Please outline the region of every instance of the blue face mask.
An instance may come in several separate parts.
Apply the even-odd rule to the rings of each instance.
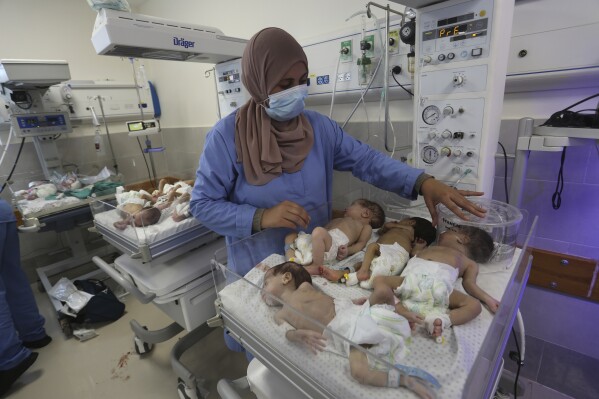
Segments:
[[[304,101],[308,94],[308,89],[306,84],[296,86],[269,96],[269,106],[265,108],[266,113],[273,119],[279,121],[287,121],[296,117],[303,111],[305,106]]]

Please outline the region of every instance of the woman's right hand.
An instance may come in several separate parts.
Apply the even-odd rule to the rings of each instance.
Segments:
[[[294,229],[299,228],[307,228],[310,221],[310,217],[303,207],[291,201],[284,201],[271,208],[266,209],[263,214],[261,221],[261,229],[284,227]]]

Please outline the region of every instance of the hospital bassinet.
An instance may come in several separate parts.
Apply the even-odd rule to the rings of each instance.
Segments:
[[[290,382],[298,391],[311,398],[358,398],[362,397],[379,398],[398,398],[398,389],[362,385],[352,379],[348,367],[348,359],[331,351],[321,352],[316,356],[285,339],[285,331],[274,322],[273,316],[275,309],[267,307],[261,297],[261,286],[264,273],[259,265],[273,266],[285,260],[281,254],[273,254],[265,259],[257,259],[250,249],[259,247],[278,235],[268,230],[233,244],[236,248],[228,254],[236,254],[234,261],[237,266],[245,265],[252,269],[243,277],[229,269],[226,249],[219,250],[215,255],[214,263],[218,294],[218,311],[225,329],[275,375]],[[493,296],[501,300],[501,306],[494,316],[486,309],[474,320],[464,325],[455,326],[443,333],[444,343],[439,345],[423,334],[413,336],[403,364],[425,370],[433,375],[442,384],[437,393],[438,397],[449,398],[491,397],[502,367],[502,354],[527,280],[531,257],[527,245],[534,230],[535,220],[522,247],[516,251],[511,263],[512,267],[488,265],[486,271],[482,265],[478,281],[479,285]],[[312,283],[334,298],[356,298],[370,294],[359,288],[329,282],[317,276]],[[379,367],[390,369],[393,365],[379,358]],[[412,392],[402,389],[400,397],[416,397]],[[454,288],[463,291],[459,279]],[[347,342],[353,347],[366,350],[352,343]],[[353,261],[360,261],[359,254]]]
[[[159,222],[153,225],[140,227],[128,226],[123,230],[116,229],[113,223],[122,220],[121,212],[117,209],[116,201],[103,201],[99,200],[91,203],[90,205],[94,218],[95,227],[99,233],[103,235],[104,239],[122,252],[136,259],[140,259],[144,262],[148,262],[158,257],[168,253],[174,256],[184,253],[193,248],[212,241],[220,236],[203,226],[196,218],[189,217],[177,223],[171,218],[168,210],[163,211]],[[152,191],[148,184],[134,184],[125,187],[130,190],[138,190],[144,188]],[[180,179],[166,178],[170,185]]]

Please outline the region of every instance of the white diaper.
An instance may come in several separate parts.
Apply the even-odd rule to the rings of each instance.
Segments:
[[[361,288],[371,289],[375,276],[394,276],[400,274],[410,258],[409,252],[396,242],[392,244],[379,244],[380,251],[380,255],[372,260],[370,267],[370,271],[371,271],[369,280],[364,281],[360,283]]]
[[[127,191],[117,192],[115,195],[118,205],[133,204],[138,204],[144,207],[149,206],[152,204],[140,197],[145,194],[150,194],[143,190],[139,191]]]
[[[407,351],[405,340],[410,337],[411,331],[407,319],[394,312],[394,306],[381,304],[371,306],[368,301],[362,305],[356,305],[346,298],[334,299],[336,316],[327,327],[347,339],[342,339],[338,336],[325,330],[323,334],[331,344],[334,351],[345,356],[349,356],[350,345],[348,340],[356,344],[365,344],[374,345],[368,349],[373,354],[380,357],[391,363],[398,363],[404,358]],[[376,359],[369,359],[376,368]]]
[[[299,232],[297,237],[294,242],[292,246],[294,250],[294,261],[299,264],[304,265],[308,265],[312,263],[312,244],[311,235],[304,232]]]
[[[295,262],[304,265],[311,264],[313,260],[312,241],[312,235],[303,232],[299,232],[297,237],[294,242],[292,247],[295,253]],[[349,241],[348,237],[340,229],[333,229],[328,231],[332,239],[331,247],[324,255],[324,263],[330,263],[336,260],[338,248],[342,245],[347,245]]]
[[[184,216],[189,217],[191,215],[189,210],[190,208],[190,203],[188,202],[184,202],[186,203],[181,203],[176,205],[175,209],[176,209],[177,214],[182,215],[186,215]]]
[[[458,269],[446,264],[439,262],[435,262],[416,257],[410,259],[401,275],[404,279],[403,283],[395,290],[395,294],[401,299],[403,305],[410,311],[426,316],[430,314],[446,314],[449,303],[449,296],[453,290],[453,285],[456,281],[459,273]]]
[[[335,228],[328,231],[332,239],[331,246],[329,250],[324,254],[324,263],[330,263],[335,261],[337,257],[337,252],[339,247],[348,244],[349,240],[345,233],[344,233],[339,229]]]

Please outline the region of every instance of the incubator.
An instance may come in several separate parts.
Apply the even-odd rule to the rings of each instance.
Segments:
[[[464,221],[458,217],[445,206],[442,203],[437,206],[438,215],[437,238],[444,232],[452,227],[467,226],[471,226],[480,228],[488,233],[493,238],[494,248],[492,255],[488,262],[509,267],[515,251],[516,247],[519,229],[521,223],[523,219],[523,214],[519,209],[511,205],[496,200],[484,198],[471,198],[469,200],[487,211],[484,218],[478,217],[464,210],[470,220]]]

